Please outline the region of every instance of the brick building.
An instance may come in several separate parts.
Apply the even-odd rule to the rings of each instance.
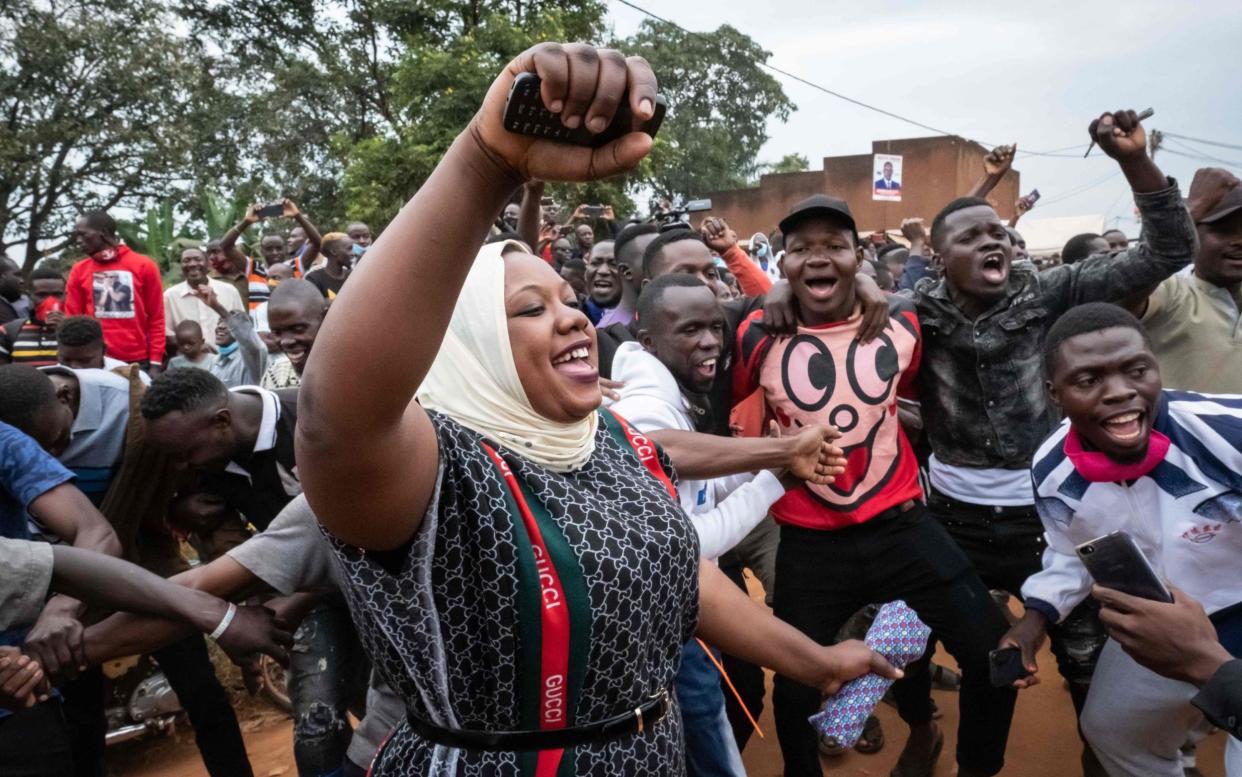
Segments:
[[[871,154],[823,158],[823,170],[763,175],[757,188],[703,193],[713,201],[712,216],[723,217],[744,240],[755,232],[770,232],[794,203],[813,194],[822,193],[841,198],[848,202],[861,232],[898,229],[903,218],[923,217],[929,227],[936,213],[951,200],[965,193],[983,174],[983,159],[989,149],[954,135],[896,140],[873,141],[872,153],[902,155],[902,202],[873,201],[872,196],[873,174]],[[1003,219],[1011,219],[1014,214],[1013,206],[1019,195],[1019,172],[1011,169],[988,197]]]

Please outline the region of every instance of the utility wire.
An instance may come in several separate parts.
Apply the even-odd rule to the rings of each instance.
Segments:
[[[962,137],[989,148],[994,148],[997,144],[988,143],[935,127],[851,97],[765,62],[756,60],[753,64],[836,98],[874,112],[941,135]],[[660,22],[667,24],[690,35],[709,38],[706,34],[686,29],[677,23],[656,14],[627,0],[615,0],[619,3]],[[1085,144],[1048,151],[1031,151],[1020,149],[1016,154],[1030,156],[1076,158],[1076,154],[1059,153],[1067,150],[1083,148]]]
[[[1231,144],[1195,138],[1165,131],[1162,133],[1168,137],[1180,139],[1186,141],[1236,150],[1242,150],[1242,145]]]
[[[1109,175],[1071,190],[1060,195],[1041,202],[1042,205],[1049,205],[1061,202],[1077,196],[1104,184],[1120,175],[1122,171],[1118,170]]]
[[[1234,161],[1222,159],[1208,154],[1174,139],[1170,141],[1175,144],[1181,151],[1180,155],[1233,167],[1242,167],[1242,163]],[[1171,149],[1166,148],[1162,149],[1171,153],[1179,153]],[[1166,139],[1170,137],[1169,133],[1163,133]]]

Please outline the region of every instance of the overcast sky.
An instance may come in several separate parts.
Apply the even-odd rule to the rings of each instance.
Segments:
[[[1020,150],[1047,151],[1079,144],[1070,158],[1018,157],[1022,191],[1038,188],[1044,199],[1029,216],[1105,215],[1135,237],[1137,231],[1129,189],[1120,174],[1100,183],[1118,168],[1097,149],[1084,161],[1087,123],[1104,110],[1155,108],[1145,127],[1242,146],[1242,86],[1238,85],[1242,48],[1242,1],[1104,3],[1087,0],[992,4],[947,0],[920,3],[880,0],[809,3],[804,0],[682,0],[677,3],[634,2],[693,31],[709,31],[726,22],[745,32],[773,54],[770,63],[841,93],[986,144],[1017,142]],[[823,157],[870,152],[871,140],[927,136],[931,133],[777,76],[797,109],[785,125],[773,120],[761,159],[771,162],[793,151],[805,155],[818,170]],[[1216,157],[1234,164],[1223,165],[1158,152],[1156,161],[1186,189],[1196,168],[1210,164],[1229,167],[1242,176],[1242,151],[1169,139],[1168,149]],[[610,0],[610,19],[618,35],[630,35],[644,17],[637,11]]]

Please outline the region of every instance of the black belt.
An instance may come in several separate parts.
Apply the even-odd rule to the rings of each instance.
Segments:
[[[466,750],[519,752],[566,749],[573,747],[616,739],[631,733],[641,734],[657,725],[670,709],[670,697],[668,691],[661,691],[633,710],[600,722],[554,730],[530,730],[501,732],[444,728],[428,722],[407,711],[407,717],[413,730],[422,738],[436,744]]]
[[[964,502],[941,492],[933,487],[928,496],[929,503],[940,502],[943,506],[958,512],[973,513],[984,517],[988,522],[1002,519],[1039,517],[1033,504],[1013,506],[988,505]]]

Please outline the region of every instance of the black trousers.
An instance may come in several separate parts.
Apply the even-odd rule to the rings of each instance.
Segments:
[[[783,525],[776,567],[775,614],[819,643],[831,644],[846,620],[864,605],[902,599],[939,635],[962,669],[957,764],[991,775],[1001,770],[1016,694],[1012,688],[994,689],[989,682],[988,656],[1008,627],[966,556],[921,504],[906,513],[876,517],[866,523],[833,531],[817,531]],[[779,676],[775,680],[774,709],[778,735],[784,757],[786,777],[821,777],[816,735],[806,719],[821,705],[820,691]],[[924,671],[910,673],[893,688],[901,717],[913,726],[931,721],[930,675]]]
[[[208,772],[213,777],[253,777],[238,721],[227,694],[217,678],[203,636],[196,634],[167,646],[153,654],[194,728],[196,743]],[[102,674],[97,668],[83,674],[61,689],[65,699],[64,712],[73,745],[76,777],[100,777],[104,774],[103,761],[107,724],[104,710],[106,702]]]
[[[0,718],[0,775],[7,777],[63,777],[74,774],[74,762],[69,732],[62,712],[60,699],[53,699],[25,710]]]
[[[238,722],[227,693],[216,676],[203,635],[195,634],[172,644],[153,654],[186,712],[195,731],[196,743],[208,772],[213,777],[224,777],[228,776],[251,777],[252,771]]]
[[[928,495],[928,505],[934,517],[944,525],[949,533],[966,554],[988,587],[1021,597],[1021,587],[1028,577],[1042,569],[1042,554],[1046,547],[1042,523],[1034,507],[996,507],[960,502],[931,488]],[[1089,597],[1067,615],[1060,623],[1049,625],[1050,647],[1057,662],[1058,670],[1066,682],[1077,717],[1081,717],[1096,663],[1108,637],[1098,617],[1099,604]],[[1081,758],[1084,776],[1104,775],[1104,769],[1078,729],[1083,745]]]
[[[1046,547],[1043,526],[1034,507],[1012,507],[998,508],[961,502],[933,490],[928,497],[929,509],[971,561],[983,582],[991,589],[1006,591],[1020,597],[1021,587],[1027,578],[1042,569],[1042,554]],[[1108,637],[1098,618],[1098,603],[1089,597],[1060,622],[1049,627],[1050,645],[1062,676],[1067,682],[1076,712],[1081,714],[1097,659]]]

